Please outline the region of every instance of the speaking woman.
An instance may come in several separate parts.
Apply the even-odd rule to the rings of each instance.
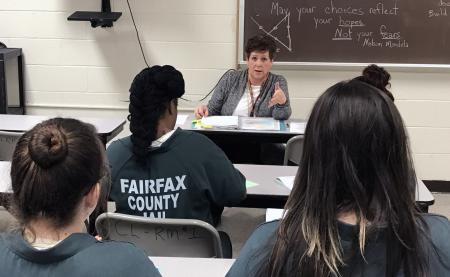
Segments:
[[[195,114],[197,118],[210,115],[231,115],[267,117],[284,120],[289,118],[291,114],[291,109],[289,99],[287,81],[283,76],[274,74],[270,72],[273,62],[274,54],[276,50],[276,46],[274,40],[268,36],[258,35],[249,39],[245,47],[247,68],[246,70],[231,71],[226,74],[218,84],[207,106],[202,104],[195,109]]]
[[[356,80],[335,84],[319,98],[313,109],[306,129],[303,153],[293,189],[285,206],[286,212],[282,220],[263,224],[254,232],[241,251],[240,256],[229,271],[228,276],[362,276],[368,277],[383,276],[450,276],[450,222],[443,216],[418,213],[415,204],[416,179],[407,141],[407,135],[399,112],[386,94],[372,86]]]

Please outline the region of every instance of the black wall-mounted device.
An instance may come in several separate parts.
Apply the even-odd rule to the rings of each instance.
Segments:
[[[67,19],[70,21],[90,21],[93,28],[100,26],[103,27],[112,27],[114,21],[118,20],[122,14],[121,12],[111,12],[111,7],[110,0],[102,0],[101,12],[83,11],[77,11],[71,15]]]

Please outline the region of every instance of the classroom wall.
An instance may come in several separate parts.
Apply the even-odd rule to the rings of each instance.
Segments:
[[[25,55],[25,82],[27,113],[72,116],[126,116],[129,85],[134,75],[144,66],[126,0],[111,0],[113,11],[123,11],[122,16],[112,29],[91,28],[89,23],[66,21],[67,17],[76,10],[100,10],[100,0],[0,0],[0,39],[10,47],[22,47]],[[180,101],[180,109],[190,110],[198,104],[197,100],[207,93],[226,70],[237,66],[238,0],[130,0],[147,59],[152,64],[172,64],[183,72],[186,82],[186,97],[194,102]],[[418,175],[426,180],[450,180],[450,72],[397,72],[393,71],[392,90],[396,98],[396,103],[408,127]],[[359,74],[358,70],[319,70],[315,69],[287,70],[274,69],[288,78],[294,117],[306,118],[315,100],[321,92],[333,83]]]

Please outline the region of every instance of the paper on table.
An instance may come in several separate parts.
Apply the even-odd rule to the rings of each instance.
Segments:
[[[216,127],[216,128],[237,129],[239,120],[238,116],[209,116],[207,117],[203,117],[201,120],[202,125]]]
[[[0,161],[0,192],[11,192],[12,190],[11,185],[10,170],[11,164],[10,162]]]
[[[276,181],[281,184],[288,188],[290,190],[292,190],[294,182],[295,176],[281,176],[276,178]]]
[[[186,114],[178,114],[177,117],[176,121],[176,125],[184,125],[184,124],[186,121],[188,117],[188,115]]]
[[[289,128],[290,132],[298,133],[303,134],[305,133],[306,126],[306,122],[290,122],[289,124]]]
[[[256,183],[248,180],[246,180],[246,188],[250,188],[258,185],[260,185]]]
[[[280,129],[280,121],[272,118],[267,118],[261,117],[257,118],[249,117],[241,117],[241,129],[248,130],[274,130],[279,131]]]
[[[283,214],[284,209],[267,208],[266,211],[266,222],[272,221],[274,220],[281,219]]]

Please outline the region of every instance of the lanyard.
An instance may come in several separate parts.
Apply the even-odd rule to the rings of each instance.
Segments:
[[[249,98],[248,108],[250,117],[256,117],[255,112],[256,102],[258,101],[262,94],[262,90],[264,83],[262,84],[260,88],[260,92],[258,96],[254,99],[252,87],[250,81],[251,80],[248,80],[248,84]]]

